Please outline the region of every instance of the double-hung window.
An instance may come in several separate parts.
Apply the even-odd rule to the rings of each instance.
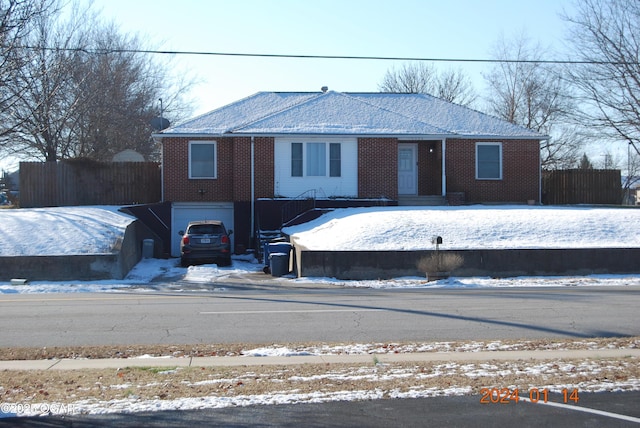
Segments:
[[[483,180],[502,180],[502,147],[501,143],[486,143],[476,143],[476,179]]]
[[[189,144],[189,179],[217,179],[217,147],[215,141],[191,141]]]
[[[291,145],[291,177],[341,177],[341,143],[312,142],[293,142]]]

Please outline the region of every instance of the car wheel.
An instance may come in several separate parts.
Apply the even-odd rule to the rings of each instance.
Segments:
[[[182,267],[186,267],[190,266],[190,264],[188,260],[182,259],[181,260],[181,265]]]

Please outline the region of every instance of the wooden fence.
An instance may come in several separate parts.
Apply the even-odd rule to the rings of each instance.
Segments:
[[[572,169],[568,170],[543,171],[543,195],[542,202],[549,205],[560,204],[621,204],[622,196],[621,171],[617,170]]]
[[[26,208],[56,206],[105,205],[127,205],[159,202],[161,198],[161,175],[159,162],[99,162],[86,160],[46,162],[20,162],[20,207]]]

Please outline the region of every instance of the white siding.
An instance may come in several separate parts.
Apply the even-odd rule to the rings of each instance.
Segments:
[[[234,217],[233,203],[223,203],[174,203],[172,206],[172,232],[171,255],[174,257],[180,257],[180,243],[181,235],[178,233],[185,230],[189,221],[206,220],[221,220],[224,224],[227,230],[234,229],[233,221]],[[233,235],[231,235],[231,248],[234,249],[233,240]]]
[[[275,140],[274,170],[275,184],[274,182],[275,196],[290,197],[295,197],[311,189],[316,189],[318,197],[357,197],[358,193],[357,172],[357,138],[325,137],[309,137],[307,138],[279,138]],[[305,172],[302,177],[291,177],[291,145],[293,143],[321,142],[341,144],[341,177],[330,177],[328,170],[326,176],[306,176],[306,165],[304,166]],[[306,164],[306,150],[303,160]],[[330,160],[327,156],[327,168]]]

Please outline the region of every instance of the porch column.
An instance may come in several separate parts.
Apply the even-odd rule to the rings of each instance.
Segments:
[[[446,196],[446,165],[446,139],[442,139],[441,143],[442,151],[442,168],[441,166],[442,174],[442,180],[441,178],[442,186],[442,196]]]

